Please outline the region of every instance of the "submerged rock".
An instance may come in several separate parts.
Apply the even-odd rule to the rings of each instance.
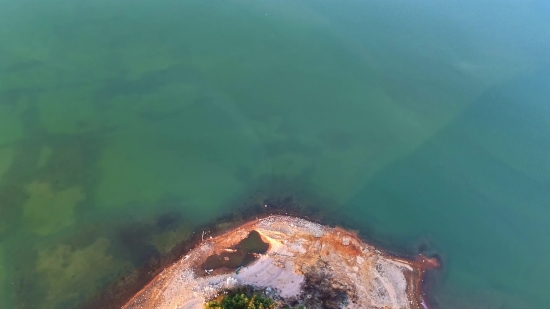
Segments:
[[[267,292],[281,304],[300,304],[308,308],[368,308],[417,309],[425,307],[420,285],[424,270],[438,265],[436,261],[423,256],[413,261],[389,255],[360,240],[355,234],[340,228],[332,228],[298,218],[285,216],[271,216],[266,218],[252,221],[214,238],[207,238],[188,254],[162,272],[150,283],[133,297],[123,308],[178,308],[204,308],[205,303],[230,289],[242,286],[251,286]],[[243,256],[241,265],[231,263],[232,259]],[[250,250],[251,245],[263,249],[258,251]]]

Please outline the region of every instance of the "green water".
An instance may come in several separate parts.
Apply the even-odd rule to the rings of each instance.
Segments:
[[[167,253],[175,244],[188,238],[195,227],[235,210],[254,190],[287,192],[315,197],[323,213],[397,250],[412,251],[421,243],[443,256],[444,270],[437,275],[430,293],[441,308],[546,308],[550,302],[550,104],[550,6],[543,0],[463,1],[355,1],[254,1],[0,0],[0,308],[77,308],[103,285],[127,275],[150,259]]]

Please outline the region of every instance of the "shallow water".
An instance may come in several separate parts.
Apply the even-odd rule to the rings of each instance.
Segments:
[[[190,236],[194,228],[239,208],[256,189],[266,195],[280,193],[311,197],[326,217],[334,218],[395,250],[413,252],[419,246],[442,254],[445,269],[435,276],[431,294],[441,308],[545,308],[549,304],[550,252],[550,105],[550,6],[544,1],[317,1],[206,1],[0,0],[0,253],[0,308],[77,308],[101,287],[166,254],[174,245]]]
[[[218,268],[236,269],[238,274],[238,269],[245,266],[258,258],[255,254],[265,254],[270,245],[264,242],[257,231],[251,231],[249,235],[232,248],[235,251],[229,252],[223,252],[219,254],[215,254],[208,257],[200,267],[206,271],[220,269]]]

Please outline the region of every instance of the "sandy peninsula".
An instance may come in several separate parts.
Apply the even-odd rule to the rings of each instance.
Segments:
[[[301,304],[308,308],[348,308],[425,309],[426,305],[422,297],[421,284],[425,270],[439,266],[437,260],[419,256],[414,261],[390,255],[364,242],[353,233],[340,228],[329,227],[295,217],[273,215],[268,217],[251,221],[216,237],[205,236],[201,243],[178,261],[165,269],[122,307],[126,309],[148,308],[193,309],[204,308],[205,303],[230,289],[242,286],[251,286],[284,303]]]

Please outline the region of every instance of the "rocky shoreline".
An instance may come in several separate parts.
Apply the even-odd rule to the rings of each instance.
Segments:
[[[200,244],[172,265],[165,268],[147,285],[126,303],[122,308],[203,308],[205,303],[229,289],[245,285],[269,291],[273,297],[286,304],[302,304],[309,308],[365,308],[426,309],[422,291],[422,282],[425,270],[439,267],[438,260],[420,255],[414,260],[393,256],[362,241],[356,234],[337,227],[333,228],[295,217],[272,215],[261,219],[254,219],[215,237],[202,234]]]

